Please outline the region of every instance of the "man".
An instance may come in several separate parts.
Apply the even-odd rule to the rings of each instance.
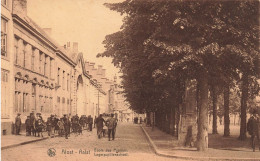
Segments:
[[[102,115],[101,113],[97,119],[96,119],[97,133],[99,139],[100,139],[102,134],[103,128],[103,124],[105,121],[102,116]]]
[[[94,129],[96,126],[96,119],[97,119],[95,115],[94,122]]]
[[[30,121],[30,116],[27,116],[27,118],[25,122],[26,128],[26,136],[30,136],[31,134]]]
[[[15,119],[15,125],[16,131],[16,135],[20,135],[21,121],[20,115],[22,114],[18,113],[16,118]]]
[[[36,137],[36,131],[35,126],[36,118],[34,114],[34,112],[33,112],[31,113],[30,114],[30,129],[32,130],[29,130],[33,133],[31,134]]]
[[[54,115],[51,115],[50,124],[51,122],[51,138],[54,138],[55,136],[55,132],[54,134],[56,124],[55,123],[56,119],[55,119]]]
[[[247,130],[251,136],[251,142],[253,150],[255,153],[255,148],[256,140],[257,138],[259,145],[259,149],[260,151],[260,146],[259,131],[259,127],[258,129],[259,123],[259,118],[257,116],[257,112],[258,111],[254,110],[252,115],[249,119],[247,125]]]
[[[115,138],[115,131],[117,123],[116,119],[114,118],[114,114],[112,113],[110,118],[107,120],[108,132],[108,139],[110,142],[110,137],[112,132],[112,140],[116,139]]]
[[[59,128],[59,132],[58,133],[60,137],[61,135],[61,138],[64,132],[64,125],[63,118],[60,118],[57,124]]]
[[[68,139],[68,136],[70,132],[70,123],[69,119],[66,114],[65,114],[63,118],[64,128],[65,135],[65,139]]]
[[[92,131],[93,119],[91,116],[92,115],[89,115],[88,122],[89,131]]]
[[[51,116],[47,118],[46,126],[47,125],[46,131],[48,132],[48,136],[52,135],[51,134],[51,127],[52,125],[51,120]]]

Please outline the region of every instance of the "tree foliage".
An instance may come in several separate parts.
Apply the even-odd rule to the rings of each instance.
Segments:
[[[112,57],[114,65],[120,68],[122,73],[122,84],[127,101],[130,103],[132,109],[140,112],[162,110],[170,106],[170,101],[174,95],[183,95],[185,88],[185,80],[195,79],[200,80],[201,74],[205,78],[204,82],[222,87],[226,83],[235,80],[240,81],[240,76],[245,73],[248,75],[253,93],[258,93],[259,85],[256,81],[259,77],[259,28],[258,24],[259,14],[259,1],[190,1],[152,0],[148,1],[132,0],[127,0],[121,3],[111,4],[104,4],[111,9],[118,12],[125,16],[121,30],[113,34],[106,36],[104,43],[106,51],[97,56],[103,56]]]

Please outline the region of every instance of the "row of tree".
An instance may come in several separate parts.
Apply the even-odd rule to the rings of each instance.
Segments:
[[[197,149],[202,151],[207,149],[208,145],[207,139],[208,131],[208,109],[209,91],[211,92],[213,104],[213,128],[217,133],[216,124],[218,95],[224,93],[223,99],[224,105],[224,135],[229,136],[229,112],[230,90],[238,87],[241,94],[241,101],[240,108],[241,118],[240,139],[246,139],[246,115],[248,98],[253,97],[259,92],[259,66],[260,62],[259,45],[259,1],[191,1],[153,0],[148,1],[132,0],[127,0],[121,3],[111,4],[104,4],[111,9],[120,13],[125,17],[120,31],[107,36],[104,42],[106,51],[97,56],[112,57],[114,65],[120,68],[122,73],[122,86],[127,100],[130,104],[131,108],[137,112],[159,112],[169,113],[169,107],[173,107],[177,110],[182,101],[187,85],[185,81],[196,79],[198,118],[198,126]]]

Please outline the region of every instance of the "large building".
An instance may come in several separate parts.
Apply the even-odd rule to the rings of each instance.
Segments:
[[[11,0],[1,0],[1,116],[2,134],[10,133],[11,129],[11,122],[13,119],[11,114],[13,113],[12,108],[13,110],[13,103],[14,79],[12,79],[14,74],[13,65],[14,55],[12,54],[13,52],[13,28],[12,9],[12,5]]]
[[[86,62],[83,57],[83,53],[78,52],[78,43],[74,42],[69,42],[62,47],[51,38],[51,29],[43,29],[37,25],[34,21],[27,16],[27,0],[2,0],[1,7],[1,50],[1,90],[1,116],[2,134],[11,134],[13,130],[13,124],[17,113],[21,113],[22,123],[33,110],[36,113],[41,113],[45,120],[52,114],[56,114],[59,118],[64,114],[92,115],[93,117],[97,116],[101,113],[110,113],[113,109],[113,103],[110,98],[113,98],[111,90],[114,86],[114,82],[107,79],[105,75],[105,70],[100,65],[96,69],[93,63]]]

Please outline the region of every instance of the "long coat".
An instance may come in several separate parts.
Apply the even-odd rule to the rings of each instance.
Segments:
[[[21,118],[20,117],[16,117],[15,120],[15,125],[18,126],[16,127],[21,126]]]

